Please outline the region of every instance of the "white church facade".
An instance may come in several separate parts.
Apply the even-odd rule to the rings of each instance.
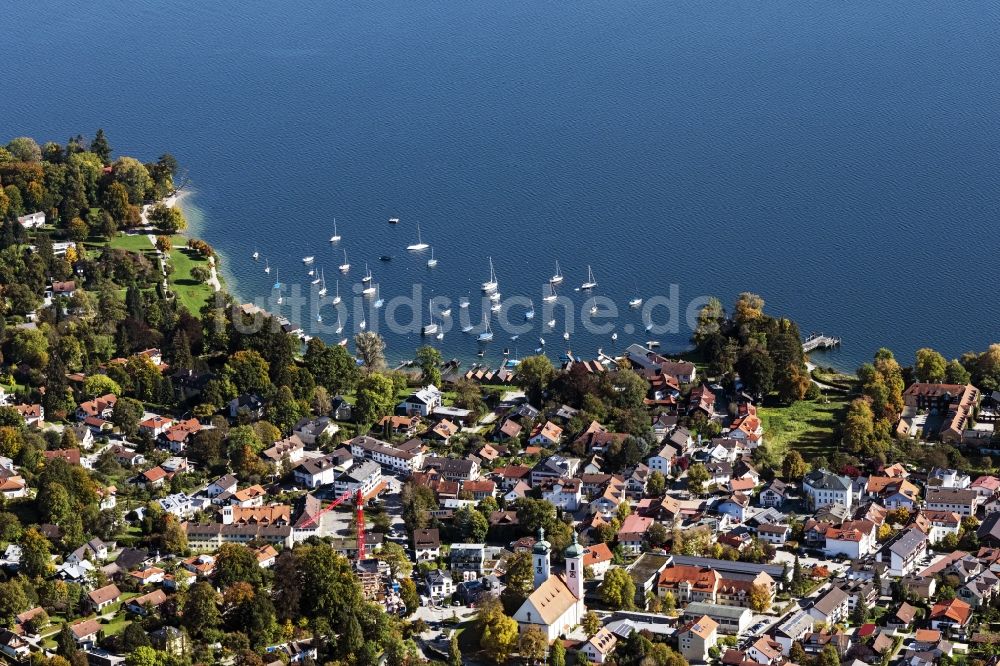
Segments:
[[[540,628],[551,642],[580,623],[586,611],[584,603],[584,548],[579,544],[575,532],[572,543],[565,551],[565,573],[553,576],[550,567],[550,556],[551,546],[544,538],[544,530],[540,529],[538,539],[533,548],[534,585],[535,589],[513,616],[522,630],[532,626]]]

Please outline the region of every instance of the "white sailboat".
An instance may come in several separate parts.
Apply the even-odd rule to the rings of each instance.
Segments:
[[[318,291],[318,295],[321,297],[325,296],[327,292],[327,287],[325,281],[325,272],[321,268],[321,272],[320,281],[321,287]]]
[[[338,310],[337,325],[337,326],[335,330],[335,333],[339,335],[343,330],[343,325],[341,320],[339,311]]]
[[[315,277],[316,273],[315,269],[311,269],[306,273],[310,277]],[[318,284],[319,280],[317,276],[314,280],[312,280],[311,284]]]
[[[451,308],[447,308],[443,310],[440,313],[443,319],[451,316],[452,312]]]
[[[363,280],[367,286],[362,290],[362,295],[369,297],[375,295],[377,288],[372,284],[371,280],[371,276],[370,271],[367,277],[367,281]]]
[[[367,283],[371,282],[372,278],[372,275],[369,267],[367,263],[367,261],[365,265],[366,269],[366,273],[362,280],[363,283]]]
[[[528,310],[524,314],[525,320],[531,320],[535,317],[535,312],[533,307],[533,303],[529,298],[529,306]]]
[[[255,249],[252,255],[253,260],[255,260],[255,261],[259,259],[259,251],[258,251]]]
[[[339,294],[339,278],[336,282],[336,287],[335,296],[332,301],[333,306],[341,302],[341,298]]]
[[[283,287],[282,286],[280,282],[278,269],[276,267],[275,269],[276,281],[273,286],[274,290],[279,290]]]
[[[556,321],[555,319],[552,319],[547,322],[546,326],[551,329],[555,327]]]
[[[501,294],[498,292],[493,292],[493,293],[489,295],[489,300],[493,303],[499,302],[501,299]]]
[[[555,265],[555,273],[550,279],[550,284],[558,284],[562,282],[564,278],[561,272],[558,260],[556,260]]]
[[[612,341],[617,341],[618,337],[618,336],[617,332],[613,332],[611,337]]]
[[[552,302],[556,300],[557,296],[554,285],[552,284],[547,284],[548,292],[544,294],[542,298],[543,302]]]
[[[502,303],[498,302],[494,302],[490,307],[490,311],[495,313],[500,311],[502,307]]]
[[[334,232],[332,236],[330,237],[329,242],[334,243],[338,242],[342,239],[337,230],[336,218],[333,219]]]
[[[430,323],[422,327],[422,335],[433,335],[438,332],[438,326],[435,322],[433,316],[432,304],[433,300],[429,302]]]
[[[493,337],[493,333],[490,327],[489,323],[489,319],[484,315],[483,321],[486,328],[477,336],[478,341],[485,342],[492,341]]]
[[[268,260],[266,258],[265,261],[265,267],[264,272],[268,275],[271,271]]]
[[[586,290],[595,288],[598,284],[594,277],[591,266],[588,264],[588,277],[587,281],[582,284],[580,288]]]
[[[472,331],[475,327],[470,324],[470,325],[463,326],[461,330],[463,333],[468,333]]]
[[[431,258],[427,262],[427,267],[432,268],[436,266],[438,262],[434,255],[434,249],[435,248],[431,247]]]
[[[568,330],[566,330],[563,335],[564,340],[568,340],[567,341],[570,339],[570,334]]]
[[[360,330],[362,330],[362,331],[366,329],[366,322],[363,316],[358,325]]]
[[[598,307],[595,305],[591,307],[589,312],[590,312],[591,315],[597,314],[598,310]]]
[[[459,306],[461,309],[465,309],[469,307],[469,300],[466,298],[462,297],[459,302]]]
[[[642,297],[636,296],[629,301],[629,307],[635,309],[633,308],[638,308],[642,305],[643,301]]]
[[[417,237],[418,235],[417,243],[407,246],[406,250],[416,251],[423,250],[430,246],[426,243],[422,242],[419,223],[417,223]]]
[[[344,260],[342,264],[338,267],[341,272],[346,274],[350,268],[350,263],[348,262],[346,250],[345,248],[343,251]]]
[[[492,259],[492,257],[489,258],[490,270],[490,275],[489,280],[481,285],[483,291],[488,293],[491,292],[496,291],[498,285]]]
[[[383,307],[384,303],[384,298],[383,300],[380,296],[379,286],[380,285],[376,284],[376,299],[374,303],[373,302],[373,307],[377,309]]]

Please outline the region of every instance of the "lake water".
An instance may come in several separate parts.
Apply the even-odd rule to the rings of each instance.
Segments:
[[[111,0],[96,4],[15,1],[4,5],[4,94],[0,104],[1,141],[20,134],[58,140],[104,127],[115,150],[149,159],[169,150],[187,169],[193,192],[186,205],[199,233],[221,251],[228,285],[244,300],[267,298],[275,279],[261,270],[265,257],[285,283],[309,284],[300,258],[313,254],[332,285],[345,248],[353,268],[340,291],[348,296],[369,262],[386,302],[420,284],[420,302],[431,296],[474,296],[472,320],[480,317],[479,288],[493,256],[504,298],[520,293],[534,298],[536,326],[513,343],[499,326],[484,359],[496,363],[504,346],[525,356],[544,334],[554,357],[569,347],[584,358],[655,337],[668,349],[684,347],[690,331],[648,333],[626,302],[638,292],[648,299],[677,285],[680,308],[704,294],[718,294],[728,305],[742,289],[763,294],[769,311],[796,318],[804,329],[842,336],[843,348],[814,358],[851,369],[885,344],[907,361],[918,346],[932,345],[952,357],[997,339],[996,257],[1000,236],[1000,50],[996,41],[1000,4],[978,1],[668,1],[426,0],[268,2]],[[619,303],[618,339],[576,328],[566,344],[561,313],[554,331],[542,334],[541,289],[559,259],[567,281],[559,292],[587,310],[578,287],[592,264],[600,294]],[[475,339],[451,329],[440,344],[446,356],[475,357]],[[421,336],[385,330],[392,358],[410,357]],[[427,253],[408,253],[418,222],[440,265],[426,269]],[[330,246],[334,216],[343,241]]]

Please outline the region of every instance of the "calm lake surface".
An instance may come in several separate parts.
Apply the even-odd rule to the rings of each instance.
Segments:
[[[680,310],[697,297],[717,294],[728,306],[742,289],[763,294],[769,311],[796,318],[804,330],[843,336],[844,347],[813,359],[851,369],[885,344],[908,362],[917,347],[932,346],[951,356],[998,340],[997,253],[1000,242],[1000,5],[991,2],[640,0],[634,2],[514,0],[332,2],[106,0],[99,3],[14,1],[4,4],[0,61],[5,62],[0,141],[21,135],[58,140],[104,127],[116,151],[150,160],[168,150],[186,167],[193,192],[186,205],[195,230],[220,250],[228,284],[243,300],[267,299],[276,276],[263,273],[263,260],[278,269],[280,282],[310,287],[301,258],[313,254],[332,291],[344,248],[353,267],[339,290],[351,297],[368,261],[387,304],[419,283],[421,305],[432,296],[473,297],[470,319],[480,318],[479,288],[493,256],[502,294],[532,296],[538,315],[516,343],[499,326],[483,360],[496,364],[504,347],[527,356],[545,335],[553,357],[570,348],[584,358],[655,338],[668,350],[685,347],[690,331],[650,334],[626,302],[638,293],[648,299],[677,285]],[[592,264],[599,294],[618,302],[617,338],[576,328],[566,344],[562,313],[554,330],[542,332],[541,293],[558,259],[566,278],[560,292],[588,311],[578,287]],[[446,357],[476,358],[476,339],[460,332],[455,303],[452,328],[439,343]],[[409,358],[420,333],[392,333],[379,323],[393,358]],[[440,264],[428,270],[429,252],[410,253],[418,221]],[[330,245],[334,216],[343,241]]]

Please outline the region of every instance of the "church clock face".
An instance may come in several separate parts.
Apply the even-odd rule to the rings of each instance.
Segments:
[[[569,573],[569,577],[574,578],[576,577],[576,573],[575,570],[570,570]]]
[[[539,566],[537,568],[537,573],[541,574],[542,572],[542,568],[543,567]]]

